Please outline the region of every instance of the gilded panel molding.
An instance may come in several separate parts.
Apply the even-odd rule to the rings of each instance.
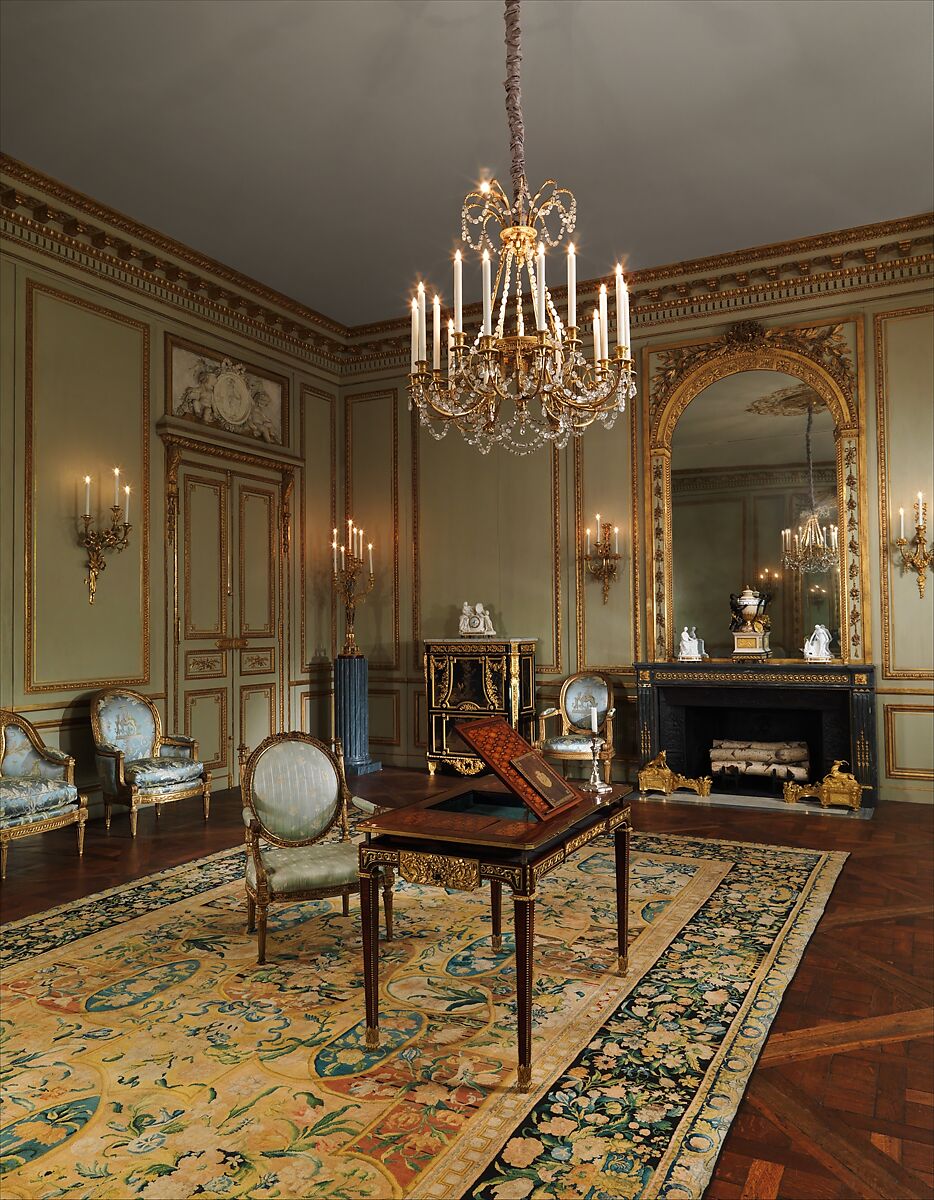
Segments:
[[[370,661],[370,671],[397,672],[402,670],[400,629],[399,486],[398,389],[392,388],[348,394],[344,401],[345,460],[344,467],[344,524],[353,507],[353,434],[354,406],[375,401],[388,400],[391,406],[392,435],[391,446],[391,497],[393,656],[390,662]]]
[[[876,420],[880,567],[880,593],[882,636],[882,679],[932,681],[934,673],[925,669],[899,668],[895,666],[892,630],[894,620],[891,572],[893,568],[892,548],[889,532],[892,527],[889,504],[888,417],[888,360],[886,350],[885,327],[888,321],[934,313],[934,305],[927,305],[898,309],[876,314],[873,319],[876,389]]]
[[[306,639],[306,613],[307,597],[306,560],[312,554],[308,539],[306,504],[306,479],[308,463],[305,451],[306,419],[306,400],[310,397],[327,402],[329,417],[329,449],[330,485],[329,528],[336,528],[338,524],[337,511],[337,399],[334,394],[307,384],[302,384],[300,390],[299,418],[300,426],[300,447],[305,463],[300,475],[301,537],[303,552],[299,557],[300,627],[300,658],[304,670],[311,670],[315,665],[309,660]],[[337,598],[328,573],[328,586],[330,598],[330,658],[337,657]]]
[[[644,350],[647,376],[652,358],[661,360],[661,369],[652,379],[649,404],[644,407],[644,430],[649,456],[646,508],[652,531],[650,563],[654,657],[667,658],[673,655],[673,612],[671,522],[671,438],[678,419],[691,401],[714,381],[743,371],[766,370],[790,374],[806,382],[826,403],[835,422],[839,525],[844,536],[840,539],[840,588],[841,640],[847,661],[865,661],[871,656],[868,616],[868,509],[865,460],[862,326],[853,318],[843,321],[832,319],[768,330],[754,321],[743,321],[718,338]],[[856,367],[844,329],[851,327],[856,349]]]
[[[184,676],[185,680],[204,678],[225,678],[227,674],[226,652],[218,650],[214,651],[202,650],[186,650],[184,657]]]
[[[896,718],[899,713],[930,714],[932,728],[934,728],[934,705],[902,705],[884,704],[884,739],[885,773],[889,778],[925,781],[934,780],[934,769],[914,768],[898,764],[897,757],[896,728]]]
[[[401,747],[401,697],[399,688],[391,688],[369,687],[369,696],[389,696],[392,701],[393,723],[393,736],[389,738],[376,736],[371,732],[369,737],[370,745],[381,745],[391,747]]]
[[[247,730],[246,719],[246,706],[251,696],[261,694],[266,694],[268,713],[268,735],[272,736],[275,732],[276,696],[276,683],[240,685],[239,689],[239,727],[240,737],[245,743]]]
[[[202,759],[207,769],[226,769],[228,765],[227,750],[228,731],[227,702],[228,691],[225,686],[189,691],[185,692],[184,716],[184,731],[186,736],[192,736],[192,709],[197,701],[213,698],[217,701],[217,723],[219,757],[211,760]],[[203,747],[203,739],[199,739]]]
[[[239,587],[239,635],[244,637],[257,636],[274,636],[276,632],[276,569],[279,558],[277,552],[276,519],[277,497],[274,491],[248,486],[241,483],[238,490],[238,557]],[[267,543],[265,555],[267,574],[266,625],[254,627],[248,626],[245,621],[245,602],[248,577],[255,577],[256,558],[247,559],[246,539],[244,535],[246,505],[249,500],[258,500],[264,503],[266,508],[266,531]]]
[[[149,685],[151,674],[150,613],[150,465],[149,442],[150,392],[150,330],[148,325],[84,298],[27,278],[25,289],[25,370],[24,505],[24,693],[54,692],[127,685]],[[34,357],[36,330],[35,297],[44,296],[75,306],[137,331],[141,338],[140,421],[141,506],[140,553],[141,587],[141,675],[106,679],[97,678],[38,682],[35,676],[35,641],[37,634],[35,619],[35,521],[33,499],[35,490],[34,469],[34,402]]]
[[[184,565],[183,581],[184,638],[191,640],[224,637],[227,633],[226,595],[228,586],[229,558],[229,534],[227,522],[227,482],[217,477],[186,474],[184,478],[184,511],[182,548]],[[212,628],[196,628],[192,619],[191,563],[192,557],[191,500],[195,487],[214,493],[217,505],[218,561],[216,604],[217,621]]]
[[[264,647],[256,649],[240,650],[239,675],[244,676],[273,673],[275,669],[275,647]]]

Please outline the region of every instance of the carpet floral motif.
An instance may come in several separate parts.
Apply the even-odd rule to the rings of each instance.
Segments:
[[[514,955],[511,936],[493,952],[486,896],[398,885],[395,941],[381,944],[381,1046],[365,1047],[358,914],[327,901],[277,906],[271,913],[267,965],[255,964],[255,939],[243,932],[242,851],[228,852],[5,928],[0,1029],[5,1094],[0,1132],[0,1184],[4,1197],[322,1197],[332,1200],[423,1196],[510,1200],[538,1197],[694,1197],[702,1191],[778,1003],[843,861],[839,855],[665,837],[638,837],[632,874],[630,973],[616,975],[612,852],[600,846],[548,878],[538,901],[532,1093],[515,1093]]]

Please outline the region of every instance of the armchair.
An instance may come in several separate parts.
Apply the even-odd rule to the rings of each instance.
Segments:
[[[601,763],[605,782],[611,783],[612,761],[615,755],[613,727],[615,713],[612,684],[604,677],[594,672],[581,672],[567,678],[561,687],[557,705],[542,712],[538,720],[538,737],[534,745],[545,757],[558,761],[592,762],[591,706],[597,709],[598,736],[604,741],[597,755]],[[560,717],[561,733],[547,737],[547,721]]]
[[[349,912],[349,895],[359,893],[357,844],[349,839],[347,814],[348,794],[339,742],[333,752],[313,736],[300,732],[285,732],[268,737],[243,761],[245,748],[241,749],[241,781],[247,855],[245,883],[248,933],[258,927],[258,963],[265,963],[268,906],[271,902],[341,897],[344,916]],[[388,941],[392,936],[392,871],[385,871],[383,893]],[[340,839],[325,841],[326,835],[338,826]]]
[[[102,785],[106,828],[110,828],[113,803],[128,806],[132,837],[136,837],[138,808],[154,804],[158,819],[162,804],[200,794],[202,798],[204,819],[208,820],[210,807],[210,780],[203,763],[198,760],[198,741],[181,735],[163,736],[158,709],[148,697],[124,689],[107,689],[94,694],[91,703],[91,719],[97,766]]]
[[[87,799],[74,785],[74,758],[47,746],[30,722],[9,710],[0,709],[0,877],[5,878],[9,845],[11,841],[73,824],[77,826],[78,857],[83,855],[85,824],[88,816]]]

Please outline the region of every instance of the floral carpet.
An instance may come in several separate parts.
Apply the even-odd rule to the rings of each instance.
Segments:
[[[532,1092],[515,1092],[514,956],[511,935],[498,952],[490,948],[488,896],[397,884],[394,942],[380,944],[381,1047],[365,1050],[357,904],[345,918],[336,900],[277,906],[271,909],[267,965],[255,963],[255,938],[244,933],[242,850],[230,851],[4,927],[0,1016],[3,1098],[0,1114],[0,1190],[5,1200],[28,1197],[230,1197],[386,1200],[396,1197],[492,1200],[571,1197],[697,1197],[702,1193],[778,1005],[841,869],[844,855],[666,836],[634,838],[629,973],[617,975],[612,845],[590,847],[546,881],[537,903]]]

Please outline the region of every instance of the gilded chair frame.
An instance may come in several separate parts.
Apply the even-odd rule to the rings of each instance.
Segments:
[[[12,841],[62,828],[72,824],[77,825],[77,844],[79,857],[83,857],[85,828],[88,817],[88,796],[79,791],[76,804],[73,811],[26,824],[4,828],[0,825],[0,878],[5,879],[9,846]],[[75,758],[46,746],[38,732],[28,720],[10,710],[0,709],[0,765],[3,760],[6,750],[6,730],[12,724],[24,733],[32,746],[43,759],[63,769],[65,783],[74,785]]]
[[[104,739],[99,713],[100,706],[108,699],[121,696],[142,702],[149,708],[154,720],[153,756],[158,757],[162,746],[171,746],[190,750],[193,761],[200,761],[198,740],[163,734],[159,710],[150,698],[130,689],[115,687],[98,691],[91,698],[90,709],[92,730],[96,756],[114,759],[117,793],[112,796],[103,788],[105,828],[110,829],[113,803],[128,806],[131,832],[132,837],[136,838],[138,809],[154,805],[157,819],[161,816],[161,805],[201,794],[205,822],[209,819],[211,791],[210,776],[206,766],[202,778],[164,798],[150,798],[140,791],[139,786],[125,779],[125,754],[117,748],[110,748]]]
[[[557,706],[545,710],[538,716],[538,736],[535,746],[547,758],[556,761],[581,762],[592,762],[592,755],[589,748],[585,752],[546,750],[544,746],[547,732],[547,722],[559,716],[561,720],[561,736],[588,731],[574,725],[568,718],[565,700],[568,689],[579,679],[591,677],[602,679],[607,689],[607,711],[603,721],[598,725],[598,736],[603,738],[603,745],[598,754],[598,760],[601,764],[605,783],[611,783],[612,765],[615,754],[613,722],[615,714],[613,683],[601,672],[593,670],[583,670],[566,678],[561,686]]]
[[[322,841],[339,823],[341,842],[350,841],[348,818],[349,791],[346,781],[341,742],[337,738],[330,747],[312,735],[299,731],[288,731],[269,736],[248,755],[245,745],[240,747],[240,779],[247,853],[252,857],[256,881],[255,889],[246,880],[247,933],[258,932],[257,962],[262,965],[266,960],[267,921],[269,904],[276,901],[291,902],[341,897],[343,916],[349,915],[349,897],[360,892],[359,878],[350,884],[276,894],[271,888],[260,850],[261,839],[276,847],[299,847],[313,845]],[[252,787],[255,770],[262,756],[272,747],[285,741],[302,742],[316,748],[324,754],[334,769],[339,785],[340,800],[331,819],[325,827],[313,836],[305,839],[285,839],[267,829],[258,816],[253,800]],[[394,875],[390,868],[384,868],[383,897],[387,940],[393,939],[392,898]]]

